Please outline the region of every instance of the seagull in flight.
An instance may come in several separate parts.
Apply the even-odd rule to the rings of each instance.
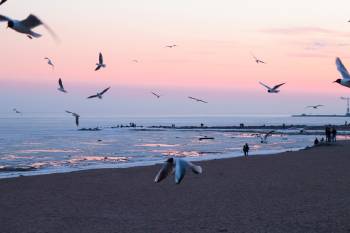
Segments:
[[[340,73],[342,77],[342,79],[338,79],[334,81],[334,83],[338,83],[343,86],[350,88],[350,75],[346,68],[343,64],[340,58],[338,56],[336,59],[336,63],[337,69]]]
[[[99,53],[99,60],[97,64],[96,62],[96,66],[95,71],[100,70],[102,68],[106,68],[106,64],[104,64],[103,57],[102,53]]]
[[[178,45],[174,44],[172,45],[167,45],[164,47],[169,48],[174,48]]]
[[[102,99],[103,95],[104,94],[111,88],[109,87],[105,89],[101,92],[99,93],[98,93],[95,95],[93,95],[86,98],[90,99],[93,98],[97,98]]]
[[[44,23],[37,17],[36,16],[31,14],[26,19],[22,20],[18,20],[12,19],[6,16],[0,15],[0,22],[4,22],[4,21],[8,23],[7,26],[17,32],[20,33],[27,35],[30,39],[34,38],[38,38],[42,36],[42,35],[31,30],[41,25],[45,27],[53,37],[54,39],[58,39],[56,35],[51,28]]]
[[[272,134],[276,131],[269,131],[268,133],[262,134],[257,134],[257,138],[258,137],[260,138],[260,142],[263,143],[267,143],[267,141],[268,137],[272,136]]]
[[[188,98],[195,101],[205,103],[209,103],[205,101],[194,97],[189,96]]]
[[[56,90],[63,92],[63,93],[67,93],[67,92],[64,88],[63,83],[60,77],[58,83],[59,84],[59,88]]]
[[[154,180],[155,183],[159,183],[170,175],[174,174],[175,172],[175,182],[176,184],[180,184],[184,177],[187,169],[191,169],[193,173],[197,174],[201,174],[203,169],[199,166],[195,165],[192,163],[180,158],[174,159],[175,158],[170,158],[168,159],[167,159],[163,166],[157,174]]]
[[[80,115],[76,113],[69,111],[66,110],[66,113],[68,113],[75,117],[75,121],[77,128],[79,125],[79,121]]]
[[[278,88],[285,84],[286,83],[282,83],[277,85],[272,88],[261,82],[259,82],[261,85],[268,89],[268,91],[266,92],[271,93],[277,93],[281,91],[277,89],[280,89]]]
[[[317,108],[322,107],[325,105],[313,105],[315,106],[310,105],[312,106],[307,106],[307,108],[319,109]]]
[[[161,95],[154,92],[151,92],[151,94],[155,96],[155,97],[159,99],[161,96]]]
[[[54,65],[51,59],[47,57],[43,58],[46,60],[47,60],[47,64],[49,65],[54,69],[55,66]]]
[[[22,114],[22,112],[21,112],[15,108],[12,110],[17,114]]]
[[[265,62],[259,59],[253,54],[251,54],[257,64],[262,63],[263,64],[267,64]]]
[[[6,2],[8,1],[6,0],[1,0],[0,5],[1,5]]]

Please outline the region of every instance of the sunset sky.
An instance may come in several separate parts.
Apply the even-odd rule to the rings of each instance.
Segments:
[[[0,75],[1,95],[1,113],[9,112],[15,107],[25,112],[62,112],[67,109],[86,114],[124,115],[249,114],[274,114],[311,113],[304,107],[308,105],[325,104],[326,108],[316,111],[320,113],[345,113],[345,101],[338,100],[340,96],[350,96],[350,89],[331,83],[340,77],[335,65],[335,57],[339,56],[350,70],[350,17],[348,0],[324,1],[308,0],[281,1],[271,0],[260,1],[206,0],[157,0],[143,1],[139,0],[61,1],[35,0],[28,1],[10,0],[0,7],[1,14],[18,19],[23,19],[31,13],[35,14],[50,26],[59,35],[61,43],[57,44],[41,26],[35,30],[45,35],[41,39],[30,39],[7,28],[5,23],[0,25],[0,50],[2,55]],[[287,81],[280,94],[268,95],[258,81],[272,85]],[[87,100],[86,97],[109,86],[113,87],[103,100]],[[94,71],[100,50],[104,55],[107,68],[98,72]],[[57,79],[61,77],[69,94],[64,94],[57,91]],[[193,96],[207,100],[209,104],[193,103],[186,96]],[[257,65],[251,57],[251,52],[266,61],[266,65]],[[57,67],[53,71],[44,60],[46,56],[51,58]],[[150,91],[158,92],[165,96],[158,100],[151,95]],[[174,49],[163,48],[169,44],[178,44]],[[132,59],[138,59],[140,63],[133,63]]]

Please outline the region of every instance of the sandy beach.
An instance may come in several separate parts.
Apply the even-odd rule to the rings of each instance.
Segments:
[[[43,233],[82,232],[86,233],[115,232],[209,232],[350,232],[350,152],[350,142],[344,141],[331,145],[325,145],[297,152],[288,152],[277,155],[227,159],[201,162],[204,172],[201,176],[188,173],[181,185],[175,185],[172,178],[157,185],[152,180],[161,165],[124,169],[108,169],[84,171],[69,173],[5,179],[0,180],[0,233]]]

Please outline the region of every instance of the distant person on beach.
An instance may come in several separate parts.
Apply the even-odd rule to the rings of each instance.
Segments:
[[[331,140],[332,142],[336,142],[337,130],[334,128],[332,128],[331,131]]]
[[[248,153],[250,148],[249,147],[249,146],[247,142],[243,147],[244,156],[247,157],[248,157]]]
[[[314,141],[314,144],[315,146],[319,144],[319,141],[317,137],[316,138]]]
[[[325,129],[326,142],[330,142],[331,140],[331,132],[330,127],[327,126]]]

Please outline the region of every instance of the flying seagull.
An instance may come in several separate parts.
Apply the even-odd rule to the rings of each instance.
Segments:
[[[103,95],[104,94],[111,88],[109,87],[105,89],[101,92],[99,93],[98,93],[95,95],[89,96],[88,99],[95,98],[97,98],[102,99]]]
[[[67,92],[64,88],[63,83],[61,79],[61,77],[58,82],[59,86],[60,87],[56,90],[63,92],[63,93],[67,93]]]
[[[96,63],[97,68],[96,66],[95,71],[99,70],[99,69],[107,67],[106,66],[106,64],[104,64],[103,57],[102,53],[99,53],[99,59],[98,63]]]
[[[18,111],[15,107],[13,110],[16,114],[21,114],[23,112]]]
[[[164,47],[169,48],[173,48],[177,46],[178,45],[174,44],[172,45],[167,45]]]
[[[280,89],[278,88],[285,84],[286,83],[282,83],[277,85],[272,88],[261,82],[258,82],[263,86],[265,87],[269,90],[266,92],[271,93],[277,93],[281,91],[277,89]]]
[[[53,37],[53,38],[57,40],[57,36],[56,35],[50,27],[44,23],[37,17],[36,16],[31,14],[26,19],[22,20],[18,20],[12,19],[6,16],[0,15],[0,22],[7,21],[8,25],[7,26],[12,29],[20,33],[27,35],[30,39],[34,38],[38,38],[42,36],[42,35],[33,31],[31,30],[41,25],[42,25],[46,28]]]
[[[170,175],[174,174],[175,172],[175,182],[176,184],[180,184],[183,179],[188,168],[192,170],[195,174],[201,174],[203,169],[199,166],[192,164],[192,163],[180,158],[174,159],[175,158],[170,158],[168,159],[167,159],[163,166],[156,176],[154,180],[155,184],[160,182]]]
[[[0,5],[1,5],[7,1],[8,0],[1,0]]]
[[[156,98],[160,98],[162,96],[154,92],[152,92],[150,93],[156,97]]]
[[[194,97],[189,96],[188,98],[195,101],[205,103],[209,103],[205,101]]]
[[[340,58],[338,56],[336,59],[336,63],[337,69],[340,73],[342,77],[342,79],[338,79],[333,82],[338,83],[343,86],[350,88],[350,75],[346,68],[343,64]]]
[[[305,108],[309,108],[318,109],[319,107],[323,107],[325,105],[313,105],[315,106],[310,105],[312,106],[308,106]]]
[[[73,114],[71,115],[75,117],[75,121],[77,128],[79,125],[79,121],[80,115],[79,115],[76,113],[69,111],[66,110],[66,113]]]
[[[267,64],[265,62],[259,59],[253,54],[251,53],[252,56],[257,64],[262,63],[263,64]]]
[[[275,132],[273,131],[269,131],[268,133],[262,134],[257,134],[257,138],[258,137],[260,138],[260,142],[263,143],[267,143],[268,136],[269,137]]]
[[[43,58],[46,60],[47,60],[47,64],[49,65],[54,69],[55,66],[54,65],[51,59],[47,57]]]

